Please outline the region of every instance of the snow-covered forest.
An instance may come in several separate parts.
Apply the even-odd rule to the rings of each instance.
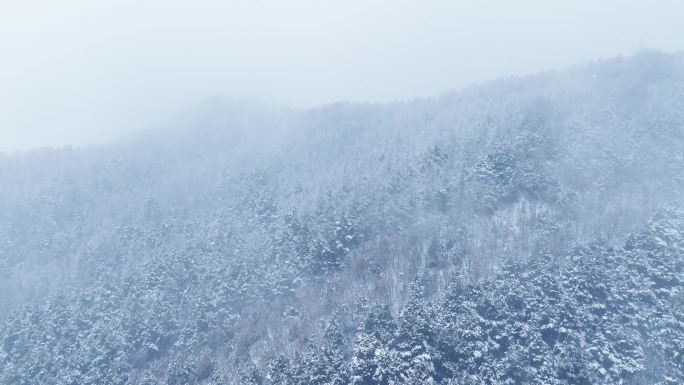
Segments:
[[[0,384],[213,384],[356,384],[684,384],[684,55],[644,52],[631,57],[605,60],[563,71],[503,79],[430,98],[390,104],[339,103],[313,109],[294,109],[248,103],[214,103],[178,123],[99,146],[36,150],[0,156]]]

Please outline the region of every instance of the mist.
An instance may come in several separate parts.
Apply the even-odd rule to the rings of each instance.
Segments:
[[[339,101],[384,102],[436,96],[449,90],[502,77],[563,68],[606,57],[631,54],[645,47],[670,52],[684,49],[680,4],[676,1],[659,1],[657,5],[642,1],[447,1],[302,1],[151,1],[5,0],[0,6],[0,149],[9,152],[37,147],[104,143],[132,131],[168,125],[216,97],[308,108]]]
[[[684,384],[684,58],[680,4],[662,1],[655,8],[634,2],[475,1],[469,2],[285,1],[8,1],[0,5],[0,379],[1,385],[283,385]]]

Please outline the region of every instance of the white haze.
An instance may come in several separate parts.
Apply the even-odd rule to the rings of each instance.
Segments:
[[[469,1],[320,1],[116,0],[100,1],[70,0],[3,0],[0,4],[0,151],[13,151],[42,146],[78,145],[105,142],[134,129],[162,125],[213,96],[256,100],[305,108],[341,100],[383,102],[428,96],[492,78],[563,67],[598,58],[631,53],[643,48],[677,51],[684,47],[681,2],[675,0],[649,1],[582,0],[576,1],[523,0]]]

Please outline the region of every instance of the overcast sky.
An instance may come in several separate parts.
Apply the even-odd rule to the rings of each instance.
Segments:
[[[40,146],[105,142],[127,131],[158,125],[211,97],[219,96],[306,107],[343,100],[380,102],[435,95],[454,88],[512,74],[524,74],[652,48],[670,52],[684,49],[684,3],[680,0],[637,1],[625,0],[474,0],[470,1],[276,0],[0,0],[0,151],[12,151]]]

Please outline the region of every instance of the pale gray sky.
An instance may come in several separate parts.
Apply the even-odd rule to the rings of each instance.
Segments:
[[[563,67],[604,57],[632,53],[641,48],[655,48],[670,52],[684,49],[684,3],[680,0],[637,1],[627,0],[472,0],[468,1],[392,0],[292,0],[288,1],[244,0],[1,0],[0,5],[0,152],[40,146],[105,142],[125,132],[165,122],[209,97],[220,96],[298,106],[313,106],[341,100],[366,101],[392,101],[439,94],[450,89],[498,77]]]

